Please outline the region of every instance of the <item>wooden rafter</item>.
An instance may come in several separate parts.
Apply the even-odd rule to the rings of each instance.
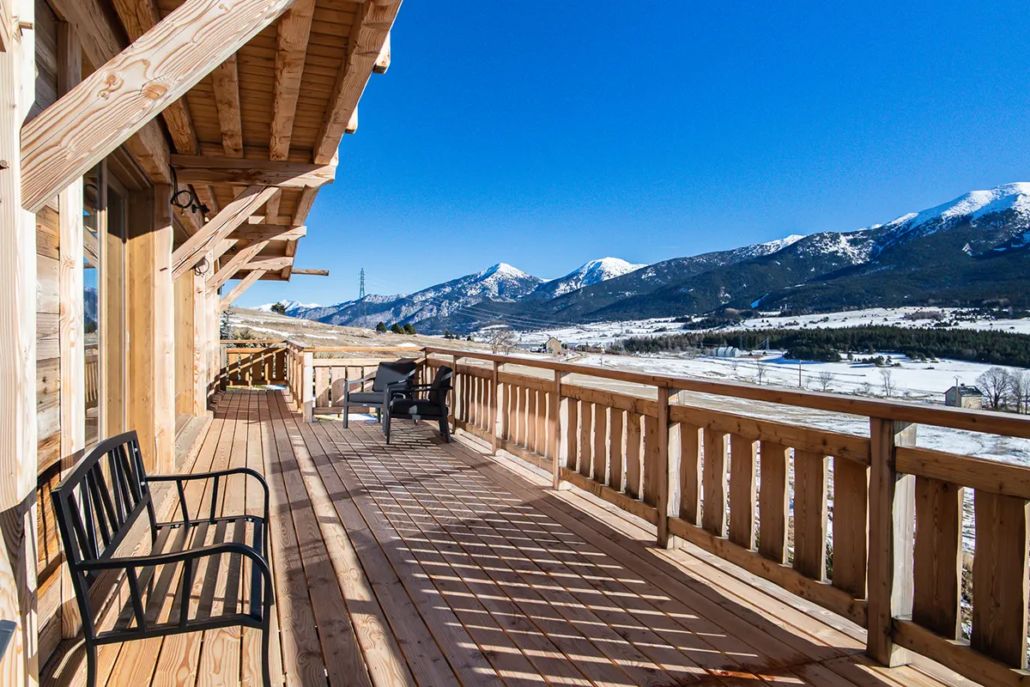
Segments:
[[[171,162],[181,182],[195,184],[225,184],[246,186],[255,184],[288,188],[317,187],[334,181],[336,170],[335,164],[313,164],[283,161],[253,160],[197,156],[172,155]]]
[[[219,303],[219,310],[223,311],[232,305],[233,302],[256,282],[264,276],[266,272],[265,270],[252,270],[237,284],[233,288],[226,296],[222,297]]]
[[[201,79],[230,56],[289,7],[293,0],[188,0],[153,28],[30,122],[22,129],[23,207],[36,212],[51,196],[105,157],[150,121],[170,103],[180,98]]]
[[[278,25],[273,106],[273,115],[269,145],[269,157],[273,160],[288,160],[297,104],[299,97],[307,47],[315,4],[314,0],[297,0],[290,10],[284,14]]]
[[[268,245],[269,241],[258,241],[238,250],[232,258],[216,272],[207,279],[207,286],[209,290],[214,291],[222,286],[253,259]]]
[[[123,47],[114,27],[105,20],[107,13],[98,0],[49,0],[50,5],[64,21],[72,25],[80,36],[84,55],[93,65],[103,65],[119,54]],[[168,162],[170,151],[166,140],[157,123],[151,120],[126,141],[126,147],[154,183],[171,183]]]
[[[112,0],[115,9],[128,36],[130,42],[134,42],[160,22],[161,18],[155,0]],[[184,99],[180,99],[169,104],[162,115],[172,139],[176,151],[185,154],[195,154],[200,151],[191,116]]]
[[[212,72],[213,89],[225,156],[231,158],[242,158],[243,154],[242,121],[240,102],[237,58],[234,53],[224,62],[216,67]]]
[[[373,69],[374,73],[379,74],[386,74],[391,64],[391,34],[387,34],[386,38]]]
[[[278,218],[282,193],[280,192],[272,196],[266,205],[265,210],[265,217],[269,224],[270,223]]]
[[[300,269],[294,268],[291,273],[294,275],[317,276],[329,276],[329,270],[319,269]]]
[[[305,236],[308,228],[304,226],[297,227],[263,224],[243,224],[229,235],[229,239],[262,240],[296,240]]]
[[[346,66],[338,74],[316,142],[313,153],[315,163],[327,163],[334,156],[354,110],[374,69],[400,7],[400,0],[367,0],[360,10],[358,23],[353,29],[351,45]]]
[[[313,204],[318,192],[318,188],[308,187],[303,190],[297,204],[292,224],[295,226],[300,226],[304,224]]]
[[[286,256],[279,257],[259,257],[255,258],[242,268],[248,270],[255,270],[259,269],[269,271],[281,270],[292,265],[295,258]]]
[[[357,132],[359,119],[358,116],[359,109],[356,105],[347,124],[345,131],[345,134],[353,134]]]
[[[172,261],[174,278],[178,278],[199,263],[206,253],[216,246],[237,228],[246,222],[248,217],[264,205],[275,189],[257,186],[250,186],[225,208],[221,212],[174,252]]]

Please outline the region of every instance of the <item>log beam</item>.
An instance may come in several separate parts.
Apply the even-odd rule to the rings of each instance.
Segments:
[[[136,41],[160,22],[161,17],[155,0],[111,0],[131,43]],[[200,149],[189,110],[184,98],[173,102],[161,113],[172,139],[176,151],[185,154],[196,154]]]
[[[255,242],[237,251],[235,255],[219,270],[207,279],[207,288],[212,292],[217,290],[242,269],[269,244],[268,240]]]
[[[265,204],[275,190],[267,187],[250,186],[191,238],[177,249],[173,255],[172,264],[174,270],[173,278],[178,278],[199,263],[210,250],[216,247],[236,229],[245,223],[250,216]]]
[[[243,158],[242,120],[239,91],[239,83],[237,57],[234,53],[224,62],[216,67],[211,74],[216,106],[225,156],[231,158]]]
[[[246,240],[296,240],[306,236],[307,226],[294,227],[266,224],[243,224],[229,235],[229,239]]]
[[[223,157],[172,155],[171,162],[180,182],[192,184],[223,184],[247,186],[255,184],[283,188],[299,188],[318,187],[334,181],[337,168],[335,164],[315,164],[281,161],[239,159]]]
[[[36,211],[54,194],[105,157],[227,59],[290,6],[293,0],[188,0],[152,29],[44,111],[22,129],[22,204],[27,210]]]
[[[108,13],[98,0],[47,0],[62,21],[71,24],[80,37],[83,52],[91,65],[103,65],[120,53],[124,46],[114,25],[106,20]],[[167,141],[156,121],[150,121],[124,143],[127,149],[153,183],[171,183],[168,160],[170,153]]]
[[[327,163],[333,158],[344,134],[353,112],[375,67],[393,24],[400,6],[400,0],[368,0],[359,12],[358,25],[353,29],[356,39],[352,43],[346,66],[338,74],[314,149],[313,158],[316,163]]]
[[[373,70],[375,74],[386,74],[391,64],[391,35],[393,34],[388,33],[375,63]]]
[[[301,269],[293,268],[291,272],[293,276],[294,275],[317,276],[329,276],[329,270],[319,269]]]
[[[266,270],[252,270],[237,284],[233,288],[226,296],[222,297],[219,303],[219,311],[222,312],[232,305],[233,302],[265,274]]]
[[[314,0],[297,0],[290,10],[284,14],[278,25],[275,76],[273,91],[273,115],[269,146],[269,155],[271,160],[286,160],[289,155],[295,116],[300,90],[315,3]]]
[[[241,268],[245,270],[259,270],[272,271],[281,270],[292,266],[294,259],[293,257],[280,256],[282,257],[259,257],[252,259],[249,263]]]

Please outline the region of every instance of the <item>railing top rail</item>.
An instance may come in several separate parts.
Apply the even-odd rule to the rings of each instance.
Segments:
[[[953,407],[921,405],[890,400],[859,398],[821,392],[783,389],[736,382],[703,380],[679,376],[643,373],[575,363],[568,363],[441,347],[425,347],[425,353],[486,360],[632,383],[808,408],[817,410],[922,424],[1030,439],[1030,418],[989,411],[976,411]]]
[[[219,343],[228,345],[229,344],[284,344],[288,342],[283,339],[222,339]]]
[[[378,346],[343,346],[339,347],[304,347],[305,352],[321,353],[342,352],[382,352],[386,353],[403,352],[415,353],[420,354],[424,353],[424,348],[419,346],[394,346],[390,347]]]

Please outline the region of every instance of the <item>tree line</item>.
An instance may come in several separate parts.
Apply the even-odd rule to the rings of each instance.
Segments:
[[[977,382],[978,387],[983,394],[983,406],[995,410],[1003,410],[1019,413],[1030,413],[1030,371],[1024,370],[1010,370],[998,367],[992,367],[978,377]]]
[[[932,360],[944,358],[1018,367],[1030,367],[1030,335],[1008,332],[965,329],[910,329],[881,325],[861,325],[855,327],[802,330],[796,329],[774,329],[753,331],[701,332],[687,331],[655,337],[630,337],[620,342],[616,349],[631,353],[681,353],[731,345],[744,350],[784,350],[787,358],[831,362],[881,352],[900,353],[914,360]]]

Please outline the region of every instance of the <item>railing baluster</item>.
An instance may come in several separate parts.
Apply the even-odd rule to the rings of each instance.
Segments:
[[[592,435],[594,422],[595,404],[581,401],[580,414],[580,442],[579,473],[585,477],[591,477],[592,455],[593,448]]]
[[[566,467],[571,471],[577,471],[579,456],[579,441],[580,431],[579,427],[580,403],[577,399],[569,398],[565,401],[567,405],[566,444]]]
[[[965,489],[954,484],[924,477],[916,477],[916,535],[914,547],[914,580],[912,617],[915,622],[949,639],[957,639],[960,629],[960,583],[962,571],[962,544],[961,537],[962,517]],[[837,562],[835,557],[834,574],[836,579]]]
[[[810,579],[821,580],[825,578],[826,570],[827,494],[829,457],[808,451],[795,451],[794,527],[794,551],[793,568]]]
[[[701,453],[703,444],[703,430],[699,427],[680,423],[680,496],[679,517],[696,526],[701,525],[701,499],[702,465]]]
[[[704,439],[703,487],[704,495],[702,511],[702,526],[710,533],[720,537],[725,536],[726,518],[726,433],[706,428]]]
[[[833,457],[833,504],[833,564],[832,585],[848,592],[857,598],[865,598],[866,594],[868,480],[869,470],[867,466],[845,458]]]
[[[729,539],[734,543],[749,550],[755,548],[755,511],[757,494],[756,483],[757,442],[735,434],[730,436],[730,471],[729,486],[730,506]]]
[[[1027,665],[1027,639],[1026,634],[1028,591],[1028,530],[1029,502],[1021,498],[988,493],[978,489],[974,493],[976,528],[976,547],[973,565],[973,611],[970,644],[974,649],[1011,666],[1025,669]]]
[[[610,439],[609,444],[610,460],[610,467],[608,475],[608,485],[616,491],[622,492],[625,478],[625,470],[624,455],[625,451],[624,424],[625,411],[617,408],[611,408],[609,423]]]
[[[637,500],[641,497],[641,484],[642,468],[641,464],[642,454],[641,446],[642,440],[641,422],[643,417],[638,413],[631,411],[627,413],[626,438],[626,493]]]
[[[774,442],[760,441],[760,482],[759,505],[760,521],[759,554],[777,563],[785,563],[787,559],[788,526],[789,518],[789,472],[790,448]]]
[[[593,462],[592,479],[599,484],[604,484],[607,471],[607,451],[608,443],[607,428],[608,408],[601,405],[595,405],[594,415]]]

